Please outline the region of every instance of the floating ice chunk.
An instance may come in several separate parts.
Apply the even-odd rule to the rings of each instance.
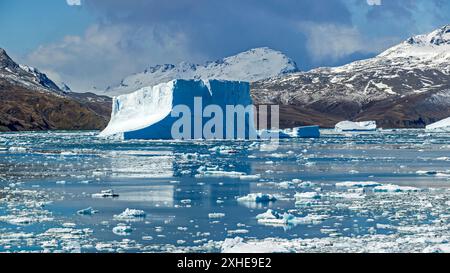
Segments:
[[[277,212],[272,210],[273,209],[269,209],[264,213],[260,214],[256,216],[256,219],[279,219],[280,217],[280,216]]]
[[[209,212],[208,217],[214,219],[218,218],[222,218],[226,216],[225,215],[224,213],[210,213]]]
[[[112,229],[113,233],[120,236],[126,236],[132,233],[133,230],[132,227],[124,224],[118,224],[117,226]]]
[[[377,127],[376,122],[374,121],[353,122],[351,122],[353,121],[344,121],[337,123],[335,126],[335,130],[338,132],[343,132],[362,131],[376,131]]]
[[[295,217],[294,215],[287,213],[282,214],[282,215],[272,211],[268,211],[263,214],[257,215],[257,220],[259,224],[271,226],[283,226],[294,225],[292,226],[303,224],[314,224],[319,223],[328,217],[324,215],[317,215],[311,214],[304,217]]]
[[[269,238],[265,241],[244,242],[243,238],[237,237],[235,238],[228,238],[222,243],[221,248],[221,253],[286,253],[291,252],[289,249],[278,243],[274,239],[272,242]]]
[[[120,214],[118,215],[113,215],[114,219],[119,220],[132,220],[141,219],[146,217],[146,213],[143,210],[131,209],[128,208]]]
[[[303,192],[301,193],[296,193],[294,196],[294,198],[298,200],[307,199],[320,199],[321,197],[321,195],[319,193],[315,192]]]
[[[426,131],[433,132],[450,132],[450,117],[445,119],[444,119],[430,125],[426,126]]]
[[[245,173],[232,171],[205,171],[200,174],[196,175],[196,177],[224,177],[239,178],[246,175]]]
[[[341,182],[334,184],[339,188],[359,188],[372,187],[381,186],[382,184],[375,182],[368,181],[366,182],[356,182],[349,181],[345,182]]]
[[[115,198],[120,196],[114,192],[111,188],[110,190],[103,190],[99,193],[92,194],[92,198]]]
[[[262,177],[258,174],[256,175],[242,175],[238,177],[242,180],[256,180],[261,178]]]
[[[245,234],[249,233],[249,230],[243,229],[238,229],[236,230],[228,230],[227,233],[231,235],[238,234]]]
[[[197,169],[198,174],[194,176],[197,178],[206,177],[223,177],[238,178],[247,176],[247,174],[242,172],[231,171],[227,171],[219,170],[218,166],[214,167],[210,167],[202,166]]]
[[[98,211],[93,209],[94,208],[91,207],[77,211],[77,214],[82,215],[92,215],[98,213]]]
[[[288,181],[285,181],[278,183],[275,185],[279,188],[283,189],[287,189],[294,186],[295,184],[292,182]]]
[[[31,224],[37,221],[36,220],[30,217],[22,216],[7,215],[9,216],[0,216],[0,221],[3,221],[13,225],[22,226],[30,225]]]
[[[333,192],[327,194],[327,197],[338,199],[363,199],[367,196],[365,194],[358,192]]]
[[[421,170],[420,170],[416,172],[416,174],[421,175],[435,175],[439,172],[432,170],[427,171]]]
[[[11,153],[25,153],[27,152],[27,148],[23,147],[11,147],[7,150]]]
[[[404,186],[400,186],[391,184],[387,184],[385,185],[378,186],[372,189],[374,190],[372,191],[377,192],[398,193],[401,192],[417,192],[421,191],[421,189],[414,187]]]
[[[276,197],[270,194],[256,193],[252,193],[242,197],[237,198],[237,201],[240,202],[250,202],[263,203],[274,202],[277,200]]]

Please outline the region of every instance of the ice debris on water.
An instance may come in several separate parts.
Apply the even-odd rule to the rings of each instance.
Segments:
[[[222,218],[226,216],[225,215],[224,213],[209,213],[208,216],[210,219],[218,218]]]

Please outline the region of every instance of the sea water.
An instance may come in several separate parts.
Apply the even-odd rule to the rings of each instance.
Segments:
[[[128,141],[106,140],[97,137],[98,132],[70,132],[6,133],[0,134],[0,252],[209,252],[231,251],[320,252],[432,252],[449,251],[450,159],[450,134],[428,134],[421,130],[394,130],[360,134],[340,134],[324,130],[320,139],[281,139],[276,150],[263,149],[270,143],[249,141]],[[258,219],[259,215],[270,210],[278,215],[285,215],[291,221]],[[99,196],[102,191],[114,192],[115,197]],[[259,194],[265,198],[251,198]]]

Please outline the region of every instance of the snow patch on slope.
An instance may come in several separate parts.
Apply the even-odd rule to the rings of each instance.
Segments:
[[[203,65],[194,64],[183,62],[177,65],[168,64],[151,67],[147,69],[142,73],[132,75],[123,79],[120,85],[108,88],[104,93],[109,96],[126,94],[147,86],[154,86],[161,83],[176,79],[202,79],[206,80],[211,79],[254,82],[255,81],[298,71],[297,65],[284,54],[266,47],[253,49],[214,62],[210,62]]]

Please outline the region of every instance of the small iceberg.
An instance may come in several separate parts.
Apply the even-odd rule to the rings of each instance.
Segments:
[[[277,200],[276,197],[270,194],[255,193],[251,193],[246,196],[237,198],[237,201],[240,202],[246,202],[265,203],[274,202]]]
[[[91,207],[77,211],[77,214],[82,215],[92,215],[98,213],[98,211],[93,209],[94,208]]]
[[[338,132],[357,132],[372,131],[376,131],[377,129],[376,121],[367,121],[357,122],[347,121],[343,121],[338,123],[335,125],[335,130]]]
[[[435,123],[426,126],[426,131],[431,132],[450,132],[450,117],[445,119],[444,119]]]
[[[209,213],[208,216],[208,218],[212,219],[216,219],[225,217],[225,214],[223,213]]]
[[[130,235],[133,230],[132,227],[124,224],[120,224],[118,225],[112,229],[113,233],[120,236],[125,236]]]
[[[142,219],[146,217],[146,213],[142,210],[130,209],[128,208],[120,214],[118,215],[114,215],[114,219],[119,220],[125,220],[125,221],[129,220],[133,220]]]
[[[296,217],[293,215],[288,213],[280,214],[274,211],[269,209],[264,213],[257,215],[256,218],[259,224],[270,226],[289,226],[289,225],[293,226],[305,224],[316,224],[321,222],[328,217],[324,215],[319,215],[311,214],[304,217]]]
[[[300,193],[296,193],[294,196],[296,200],[311,199],[320,199],[321,197],[321,195],[319,193],[315,192],[304,192]]]

